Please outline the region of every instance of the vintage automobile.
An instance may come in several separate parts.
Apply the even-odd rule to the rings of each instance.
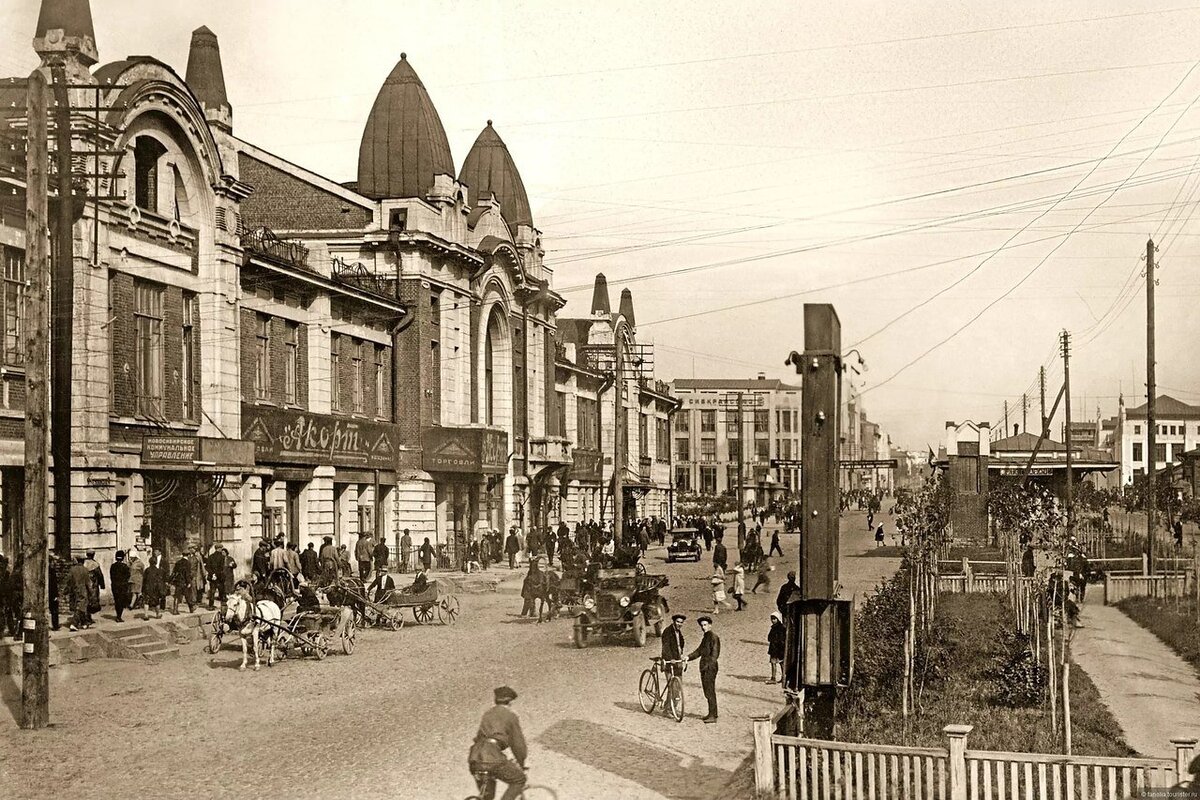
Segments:
[[[655,635],[660,635],[664,627],[669,624],[669,609],[666,599],[659,594],[659,589],[669,584],[666,576],[640,574],[634,568],[600,569],[597,573],[592,592],[582,598],[582,609],[576,617],[573,634],[575,646],[585,648],[592,639],[629,633],[635,645],[642,648],[647,639],[647,628],[653,628]]]
[[[672,539],[667,548],[667,563],[679,560],[692,560],[700,562],[703,552],[703,547],[698,540],[698,531],[693,528],[678,528],[671,531]]]

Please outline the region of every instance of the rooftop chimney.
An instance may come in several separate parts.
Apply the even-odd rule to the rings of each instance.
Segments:
[[[761,381],[765,381],[766,380],[766,376],[764,372],[759,372],[757,375],[757,380]]]
[[[195,30],[192,35],[186,72],[186,81],[200,102],[208,119],[227,130],[232,129],[232,112],[227,96],[217,36],[208,28],[203,26]]]
[[[602,272],[596,275],[591,308],[592,315],[601,315],[606,317],[611,315],[610,301],[606,278]]]

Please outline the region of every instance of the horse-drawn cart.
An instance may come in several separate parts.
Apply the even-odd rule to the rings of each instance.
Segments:
[[[411,608],[415,621],[421,624],[431,623],[436,615],[440,622],[445,625],[455,624],[460,613],[460,604],[456,597],[447,591],[446,586],[436,580],[429,582],[424,590],[417,592],[398,590],[392,593],[387,604],[394,608]]]

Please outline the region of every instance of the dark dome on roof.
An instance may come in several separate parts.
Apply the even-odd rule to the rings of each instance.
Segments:
[[[360,144],[358,172],[358,191],[370,197],[384,198],[424,197],[432,187],[437,174],[455,175],[455,170],[447,138],[439,116],[418,76],[403,54],[380,89],[369,115]]]
[[[500,204],[500,210],[503,217],[510,226],[526,225],[533,227],[532,216],[527,194],[518,170],[505,144],[496,132],[490,121],[477,138],[463,165],[459,180],[467,185],[469,201],[472,205],[476,205],[481,195],[492,194]]]

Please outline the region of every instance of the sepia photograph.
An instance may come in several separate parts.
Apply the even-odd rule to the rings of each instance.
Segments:
[[[1200,797],[1200,357],[1200,6],[1174,0],[959,3],[468,0],[0,0],[0,797],[177,800],[1103,800]]]

